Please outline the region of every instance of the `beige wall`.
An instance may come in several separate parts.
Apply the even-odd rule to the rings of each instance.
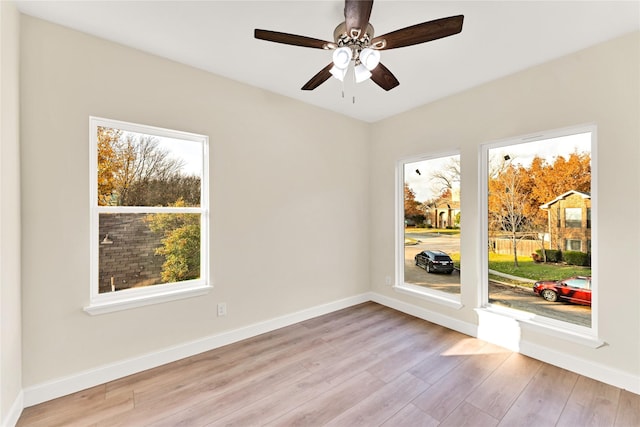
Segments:
[[[600,333],[608,345],[596,350],[526,331],[525,339],[553,351],[640,376],[638,339],[640,335],[640,272],[636,266],[639,255],[640,228],[634,219],[640,215],[638,162],[639,154],[639,34],[630,35],[468,91],[372,125],[350,119],[220,77],[24,16],[21,23],[21,125],[23,349],[23,387],[31,387],[53,380],[373,290],[470,324],[477,324],[479,257],[478,158],[480,144],[494,140],[595,121],[599,129],[598,168],[599,237]],[[92,317],[82,311],[89,297],[88,115],[94,115],[210,135],[211,146],[212,266],[215,289],[205,296]],[[396,160],[411,155],[448,151],[457,146],[462,154],[462,300],[465,308],[455,311],[393,292],[385,283],[385,277],[394,275],[394,185]],[[215,316],[215,304],[226,301],[229,314],[221,319]]]
[[[22,386],[21,381],[21,314],[20,291],[20,195],[19,118],[18,66],[19,60],[19,14],[14,5],[3,1],[0,5],[0,423],[12,421],[18,414]]]
[[[23,243],[24,377],[25,388],[95,368],[366,292],[369,288],[368,229],[368,162],[365,156],[369,129],[366,124],[204,72],[23,15],[21,53]],[[83,310],[89,299],[89,154],[88,125],[92,115],[204,134],[210,137],[212,271],[215,287],[209,295],[98,316],[88,316]],[[216,303],[227,302],[228,316],[216,318]]]
[[[597,189],[599,247],[597,279],[599,286],[599,333],[607,345],[598,350],[524,330],[522,340],[561,355],[566,361],[574,358],[638,377],[640,373],[640,278],[637,263],[640,255],[638,218],[640,214],[639,182],[640,98],[640,35],[635,33],[524,71],[375,124],[372,129],[371,187],[371,278],[373,291],[421,306],[426,309],[467,323],[478,324],[474,309],[479,303],[480,248],[479,191],[479,150],[481,144],[512,137],[593,122],[598,125],[597,174],[594,178]],[[408,156],[442,152],[456,147],[461,151],[462,199],[461,276],[463,309],[449,309],[394,292],[385,282],[385,276],[394,276],[394,178],[396,162]]]

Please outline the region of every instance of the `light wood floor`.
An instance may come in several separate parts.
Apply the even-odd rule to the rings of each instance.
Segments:
[[[273,426],[465,426],[640,426],[640,396],[538,361],[373,303],[365,303],[86,390],[25,409],[19,421],[18,426],[244,426],[266,425]]]

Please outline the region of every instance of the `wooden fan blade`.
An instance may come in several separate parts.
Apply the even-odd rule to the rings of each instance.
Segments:
[[[362,32],[366,31],[369,21],[373,4],[373,0],[345,0],[345,6],[344,11],[347,35],[350,35],[352,30],[359,30]]]
[[[332,62],[325,67],[310,79],[301,89],[304,90],[313,90],[319,86],[327,80],[332,76],[330,71],[334,64]]]
[[[268,41],[296,46],[313,48],[324,49],[330,49],[334,47],[334,43],[304,36],[297,35],[280,32],[259,29],[255,29],[254,34],[255,38]]]
[[[380,50],[387,49],[391,49],[409,46],[426,42],[453,35],[461,32],[463,23],[464,15],[459,15],[422,23],[394,31],[375,38],[371,41],[371,45],[384,40],[383,44]]]
[[[399,82],[393,74],[380,62],[371,72],[372,73],[371,80],[386,91],[388,91],[394,88],[399,85]]]

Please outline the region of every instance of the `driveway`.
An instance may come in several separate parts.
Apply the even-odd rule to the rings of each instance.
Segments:
[[[497,305],[517,309],[587,327],[591,325],[591,307],[559,302],[549,302],[534,294],[531,289],[497,283],[490,280],[489,285],[490,302]],[[460,293],[460,273],[457,269],[451,274],[442,274],[428,273],[422,268],[415,266],[414,255],[426,249],[438,249],[448,253],[460,252],[459,236],[436,235],[429,233],[407,233],[407,237],[420,240],[419,244],[405,246],[405,282],[449,293]]]

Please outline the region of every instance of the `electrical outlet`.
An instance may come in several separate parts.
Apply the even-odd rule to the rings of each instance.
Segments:
[[[385,280],[386,285],[391,286],[392,284],[392,280],[391,276],[387,276],[386,275]]]
[[[226,316],[227,312],[227,307],[226,303],[218,303],[217,306],[217,314],[219,317],[222,316]]]

